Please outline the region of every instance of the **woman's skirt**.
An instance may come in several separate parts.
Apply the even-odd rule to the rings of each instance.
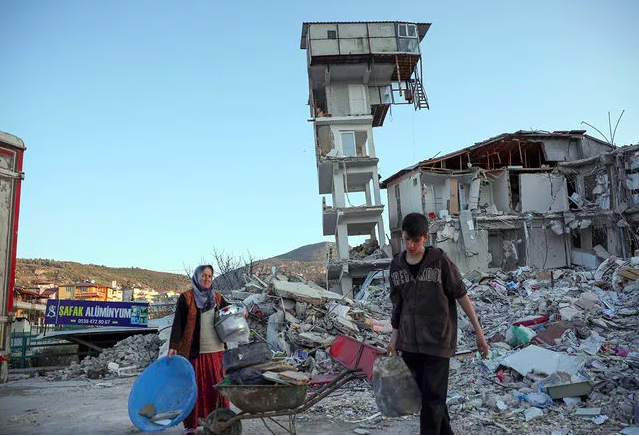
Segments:
[[[220,401],[220,407],[229,408],[229,400],[219,395],[218,391],[214,386],[224,378],[222,361],[223,351],[218,352],[201,354],[196,358],[189,360],[194,368],[198,392],[196,403],[192,411],[189,415],[183,422],[185,429],[198,428],[198,418],[206,418],[211,412],[215,410],[219,397]]]

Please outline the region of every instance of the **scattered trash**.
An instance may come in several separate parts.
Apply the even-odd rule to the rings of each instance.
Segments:
[[[610,256],[598,249],[595,255],[604,261],[595,269],[584,268],[539,270],[513,265],[513,271],[471,272],[463,278],[490,347],[489,359],[481,360],[476,353],[476,336],[466,316],[459,309],[457,354],[450,362],[449,413],[458,433],[576,434],[609,433],[636,434],[637,392],[639,385],[639,280],[632,280],[639,265]],[[234,304],[243,304],[249,311],[248,321],[253,342],[269,342],[272,360],[254,366],[261,375],[271,371],[282,383],[302,383],[325,380],[355,364],[367,367],[372,379],[373,367],[389,343],[391,333],[388,270],[372,273],[353,299],[327,291],[298,275],[281,272],[246,276],[242,288],[227,293],[226,298]],[[119,344],[96,358],[88,358],[61,371],[47,374],[50,379],[116,377],[140,371],[158,356],[158,347],[167,347],[167,328],[158,335],[151,334]],[[355,430],[368,432],[385,419],[418,419],[411,415],[395,418],[382,418],[370,381],[365,379],[349,383],[347,394],[330,396],[306,412],[331,419],[337,409],[346,422],[366,423]],[[366,249],[361,247],[352,254],[360,257]],[[293,370],[288,379],[282,374]],[[375,256],[375,250],[365,256]]]
[[[536,407],[530,407],[524,411],[525,420],[528,421],[539,417],[543,415],[543,410]]]
[[[606,415],[598,415],[598,416],[588,419],[597,425],[601,425],[602,424],[608,420],[608,416]]]

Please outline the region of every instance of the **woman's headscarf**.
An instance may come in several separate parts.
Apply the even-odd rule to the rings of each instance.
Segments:
[[[202,275],[205,268],[210,268],[212,272],[214,268],[210,265],[199,265],[195,270],[192,276],[192,283],[194,291],[195,303],[198,308],[207,311],[213,307],[214,297],[214,293],[212,287],[208,288],[203,288],[201,284],[200,285]]]

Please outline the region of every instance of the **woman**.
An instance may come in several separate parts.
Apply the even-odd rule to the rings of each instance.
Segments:
[[[183,422],[187,435],[196,434],[196,429],[198,425],[198,418],[205,418],[215,409],[220,395],[214,386],[223,379],[222,356],[226,346],[219,338],[213,327],[215,311],[228,305],[222,295],[212,289],[213,269],[212,265],[202,265],[197,267],[192,277],[192,289],[182,293],[178,299],[171,334],[168,354],[169,360],[173,355],[178,354],[188,359],[194,367],[198,392],[197,401],[191,413]],[[228,400],[222,397],[221,407],[229,408]]]

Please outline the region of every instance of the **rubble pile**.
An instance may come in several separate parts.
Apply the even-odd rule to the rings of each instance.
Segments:
[[[595,269],[564,269],[536,270],[530,267],[520,267],[509,272],[482,273],[474,271],[465,275],[464,280],[490,346],[489,358],[482,360],[477,356],[474,329],[459,308],[457,355],[450,362],[449,394],[447,401],[456,432],[465,433],[573,434],[621,432],[632,434],[639,421],[639,256],[626,261],[610,256]],[[364,283],[353,299],[326,290],[296,274],[274,273],[261,276],[245,276],[243,288],[226,293],[228,301],[246,306],[253,342],[267,342],[274,357],[262,371],[283,370],[300,371],[309,377],[339,373],[345,369],[331,351],[331,344],[340,334],[378,350],[386,349],[391,336],[388,271],[380,271]],[[49,375],[50,379],[91,378],[123,376],[142,369],[156,358],[160,344],[168,339],[170,320],[168,316],[160,335],[135,336],[120,342],[100,355]],[[416,419],[415,417],[383,418],[377,409],[370,384],[367,380],[356,380],[322,400],[298,419],[311,419],[310,415],[333,416],[359,425],[360,435],[382,427],[392,419]]]
[[[67,368],[47,373],[46,378],[51,381],[78,379],[93,379],[136,376],[157,359],[161,341],[157,334],[142,334],[129,337],[117,343],[111,348],[105,349],[97,356],[88,356],[79,363],[74,363]]]
[[[639,423],[639,295],[639,282],[620,273],[636,269],[639,258],[634,258],[629,262],[610,257],[595,270],[535,270],[523,267],[511,272],[484,276],[477,272],[466,275],[465,281],[491,349],[488,360],[479,360],[471,350],[475,349],[475,338],[471,326],[464,315],[459,315],[458,359],[451,360],[451,375],[448,402],[451,415],[465,416],[463,432],[574,434],[616,432]]]
[[[267,342],[276,353],[290,364],[300,366],[311,375],[340,372],[344,369],[329,356],[330,346],[339,333],[371,346],[385,349],[390,338],[390,301],[388,297],[388,287],[367,286],[371,291],[363,300],[354,300],[326,290],[298,275],[278,273],[270,276],[259,278],[255,276],[247,277],[245,288],[230,293],[229,300],[243,303],[249,311],[249,323],[254,339]]]
[[[595,270],[579,269],[536,270],[530,267],[521,267],[513,271],[488,274],[473,272],[465,275],[464,279],[491,349],[488,359],[482,360],[477,357],[474,331],[463,311],[459,310],[459,340],[456,358],[452,359],[448,402],[452,419],[458,426],[456,430],[463,433],[528,433],[567,434],[630,431],[639,423],[639,300],[639,258],[623,261],[611,256]],[[251,324],[285,359],[310,375],[340,372],[343,368],[329,356],[331,342],[339,332],[369,345],[385,348],[391,338],[389,290],[383,279],[367,284],[365,293],[358,293],[355,300],[331,293],[303,280],[291,281],[281,275],[262,279],[252,278],[246,287],[260,293],[236,293],[251,311]],[[344,390],[338,391],[309,410],[307,414],[329,415],[343,406],[345,421],[361,423],[362,430],[381,428],[388,419],[377,414],[373,393],[365,380]]]
[[[378,243],[378,241],[374,239],[367,239],[364,243],[354,247],[349,250],[349,258],[356,260],[363,260],[378,259],[388,257],[383,251]]]

